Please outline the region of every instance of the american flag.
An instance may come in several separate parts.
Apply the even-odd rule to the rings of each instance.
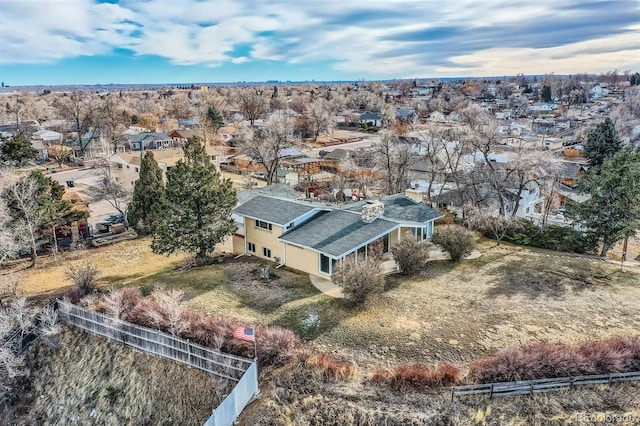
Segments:
[[[244,340],[250,342],[255,342],[255,333],[254,329],[249,327],[239,326],[234,330],[233,337],[237,339]]]

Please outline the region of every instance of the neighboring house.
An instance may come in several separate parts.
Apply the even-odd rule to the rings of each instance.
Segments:
[[[139,176],[141,162],[142,152],[131,152],[127,153],[118,153],[110,156],[109,159],[112,173],[116,181],[120,183],[127,189],[132,189]],[[180,148],[170,148],[156,151],[153,152],[154,158],[163,172],[163,179],[165,179],[166,175],[176,164],[176,163],[184,158],[184,151]],[[219,160],[220,154],[216,147],[206,146],[205,149],[210,158],[210,162],[219,166]]]
[[[166,149],[172,147],[174,143],[173,139],[168,135],[164,133],[152,132],[148,133],[141,133],[128,136],[128,141],[132,151]]]
[[[380,113],[365,112],[360,116],[359,120],[359,124],[364,125],[376,127],[381,127],[382,125],[382,117]]]
[[[442,217],[440,213],[403,194],[398,194],[371,201],[360,201],[343,208],[306,201],[298,201],[259,195],[240,205],[233,212],[243,220],[233,238],[233,249],[235,254],[248,254],[273,261],[281,265],[319,276],[329,277],[338,263],[347,256],[353,256],[356,260],[368,258],[372,250],[380,250],[384,256],[391,257],[390,250],[405,235],[422,241],[432,236],[435,219]]]
[[[444,123],[447,121],[446,117],[442,112],[438,111],[434,111],[430,113],[428,120],[432,122]]]
[[[32,146],[38,153],[37,157],[44,160],[49,160],[48,151],[48,146],[51,144],[56,145],[60,145],[63,139],[63,135],[57,132],[49,130],[41,130],[32,134],[31,142]]]
[[[554,110],[558,109],[558,104],[551,102],[547,103],[535,103],[531,105],[529,107],[531,111],[544,112],[554,111]]]
[[[191,130],[188,129],[184,130],[176,130],[170,133],[169,136],[174,141],[174,145],[177,146],[182,146],[189,139],[193,138],[196,134]]]
[[[400,108],[396,109],[396,119],[405,122],[409,124],[416,124],[418,120],[418,116],[415,110],[407,108]]]
[[[577,180],[580,176],[584,175],[587,171],[587,167],[583,164],[571,162],[562,162],[561,183],[569,188],[576,188],[577,184]]]

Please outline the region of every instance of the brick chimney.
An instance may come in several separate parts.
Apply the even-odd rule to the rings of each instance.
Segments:
[[[384,204],[378,200],[371,201],[367,201],[362,208],[362,221],[369,223],[373,222],[377,218],[384,216]]]

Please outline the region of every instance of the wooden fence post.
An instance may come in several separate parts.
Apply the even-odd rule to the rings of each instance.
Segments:
[[[494,390],[494,383],[492,383],[490,387],[490,399],[492,399]]]

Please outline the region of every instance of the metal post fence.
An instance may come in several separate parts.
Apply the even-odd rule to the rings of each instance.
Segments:
[[[247,404],[259,394],[257,375],[257,361],[220,352],[171,335],[160,331],[143,327],[62,301],[58,301],[60,312],[60,318],[70,324],[94,334],[102,336],[147,353],[186,364],[204,371],[236,382],[234,389],[214,411],[212,415],[204,425],[208,426],[231,426]]]

